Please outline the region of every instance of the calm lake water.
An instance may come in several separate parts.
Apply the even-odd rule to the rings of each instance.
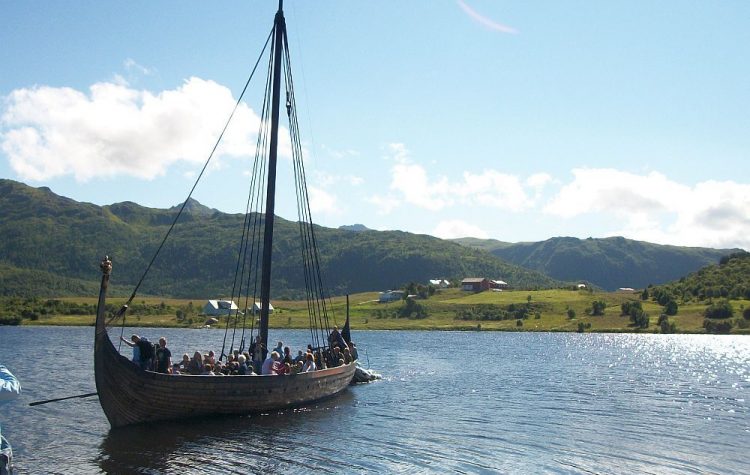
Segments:
[[[0,360],[22,380],[23,397],[0,408],[3,431],[14,447],[18,473],[309,473],[320,472],[591,473],[614,474],[653,473],[750,473],[747,455],[750,445],[750,338],[729,336],[436,332],[354,332],[363,363],[381,372],[385,379],[366,385],[354,386],[338,397],[303,408],[262,415],[208,418],[111,430],[95,397],[29,407],[28,402],[95,391],[93,372],[93,328],[50,328],[0,327]],[[153,340],[165,335],[174,354],[220,348],[224,332],[216,330],[148,329],[138,331]],[[271,331],[271,336],[297,348],[306,347],[308,331]],[[111,331],[114,340],[121,332]]]

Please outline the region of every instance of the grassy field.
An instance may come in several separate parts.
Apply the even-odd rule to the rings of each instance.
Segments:
[[[404,301],[382,304],[377,302],[378,292],[362,293],[350,296],[351,326],[357,329],[386,330],[477,330],[522,331],[577,331],[582,324],[587,332],[659,332],[657,321],[663,310],[659,305],[651,301],[642,302],[643,309],[650,317],[649,328],[637,330],[631,323],[629,317],[621,315],[621,303],[628,301],[640,301],[639,294],[631,292],[598,292],[563,290],[515,291],[468,293],[457,289],[445,289],[426,299],[415,300],[415,312],[407,315]],[[145,298],[130,306],[133,312],[127,316],[126,324],[130,326],[155,327],[195,327],[204,325],[206,318],[197,314],[204,302],[188,300]],[[275,311],[272,315],[270,323],[273,328],[308,328],[307,303],[300,301],[273,301]],[[677,333],[703,333],[704,312],[706,304],[681,305],[677,314],[669,317],[669,321],[675,323]],[[48,313],[32,319],[23,319],[23,325],[93,325],[94,315],[64,315]],[[345,297],[337,297],[332,300],[332,324],[343,325],[346,314]],[[95,298],[62,298],[57,300],[76,305],[96,305]],[[592,302],[596,300],[607,302],[602,316],[589,316]],[[749,305],[750,301],[731,301],[735,311],[735,321],[741,320],[742,310]],[[520,319],[508,312],[508,308],[527,312],[526,318]],[[178,320],[177,309],[191,309],[189,315]],[[126,300],[112,298],[109,303],[119,308]],[[749,329],[735,326],[731,333],[750,333]],[[137,306],[148,310],[147,314],[138,314]],[[223,319],[217,326],[223,327],[227,321]],[[576,315],[570,318],[569,309]]]

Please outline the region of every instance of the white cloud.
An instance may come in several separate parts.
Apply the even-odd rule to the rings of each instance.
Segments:
[[[480,174],[473,174],[466,171],[463,175],[463,182],[453,186],[461,203],[474,206],[484,206],[518,212],[532,207],[534,203],[532,198],[528,196],[519,177],[498,172],[494,170],[486,170]]]
[[[401,206],[401,201],[390,195],[384,196],[378,195],[374,195],[369,197],[366,201],[376,206],[377,208],[376,213],[379,215],[386,215],[395,209]]]
[[[619,218],[622,224],[619,229],[612,230],[612,234],[658,243],[690,246],[723,247],[741,247],[750,250],[750,184],[742,184],[731,181],[719,182],[710,180],[691,186],[680,184],[657,172],[639,175],[612,169],[573,169],[573,182],[562,187],[558,194],[545,206],[544,211],[563,218],[569,218],[586,214],[601,214]]]
[[[124,62],[123,65],[126,71],[130,72],[134,72],[138,73],[142,75],[148,76],[153,74],[153,70],[139,64],[131,58],[127,58]]]
[[[312,186],[308,186],[308,192],[311,212],[316,214],[333,215],[333,216],[341,214],[341,209],[338,205],[337,200],[335,196],[319,188]]]
[[[399,162],[392,168],[392,174],[391,189],[403,195],[403,199],[408,203],[427,210],[438,211],[451,204],[453,200],[447,179],[443,177],[431,182],[427,175],[426,171],[422,166],[403,162]]]
[[[519,177],[492,170],[486,170],[481,173],[464,172],[460,180],[450,180],[447,176],[430,177],[425,167],[413,162],[409,152],[403,144],[389,144],[389,150],[391,154],[390,159],[394,164],[391,169],[391,181],[390,188],[393,192],[390,196],[390,200],[398,200],[420,208],[432,211],[439,211],[456,205],[488,207],[517,212],[532,208],[535,203],[535,197],[528,194],[525,188],[530,188],[537,194],[546,183],[552,179],[546,174],[531,175],[524,183]]]
[[[360,155],[359,151],[352,149],[348,149],[338,150],[331,148],[325,144],[321,145],[321,149],[330,156],[337,159],[356,157]]]
[[[510,34],[516,34],[519,32],[515,28],[502,24],[490,18],[479,13],[461,0],[456,0],[461,9],[472,19],[481,25],[492,30]]]
[[[394,160],[397,162],[403,162],[409,160],[409,152],[406,147],[404,143],[392,143],[388,145],[388,149],[390,153],[390,155],[386,157],[387,159]]]
[[[70,88],[37,87],[13,90],[6,98],[0,122],[0,147],[9,158],[11,167],[22,179],[39,181],[62,175],[72,175],[79,181],[86,181],[95,177],[125,175],[148,179],[164,174],[170,165],[182,161],[199,164],[205,161],[236,101],[228,88],[211,81],[193,77],[176,89],[156,93],[130,88],[124,80],[93,84],[87,94]],[[254,152],[254,131],[258,130],[259,118],[249,107],[241,103],[217,153],[230,156],[251,156]],[[280,154],[289,156],[290,150],[288,138],[280,140]]]
[[[489,237],[487,233],[477,226],[472,225],[461,220],[446,220],[440,222],[435,228],[432,233],[435,236],[444,239],[452,239],[464,237],[473,237],[482,239],[486,239]]]
[[[536,190],[540,191],[546,186],[554,181],[552,176],[546,173],[537,173],[528,177],[525,181],[525,185]]]
[[[331,174],[319,171],[315,171],[313,174],[315,181],[319,186],[328,187],[336,185],[341,183],[345,183],[351,186],[358,186],[364,183],[364,179],[356,175],[344,174],[346,175]]]

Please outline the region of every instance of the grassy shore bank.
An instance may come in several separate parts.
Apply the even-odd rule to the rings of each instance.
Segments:
[[[351,327],[362,330],[469,330],[512,331],[661,332],[657,322],[664,309],[652,301],[640,301],[639,294],[631,292],[598,292],[563,290],[515,291],[469,293],[456,289],[444,289],[426,299],[417,299],[410,303],[403,301],[382,304],[377,302],[378,293],[361,293],[350,296]],[[143,298],[132,304],[125,321],[128,326],[153,327],[203,327],[207,318],[199,314],[206,301],[171,299]],[[62,298],[51,300],[38,300],[36,310],[28,310],[19,323],[26,325],[93,325],[96,300],[92,298]],[[308,328],[307,303],[299,301],[273,301],[275,310],[270,319],[271,328]],[[669,317],[676,333],[705,333],[703,326],[706,303],[680,305],[677,314]],[[628,316],[622,315],[621,304],[628,301],[639,302],[651,319],[647,328],[636,328]],[[731,301],[735,312],[731,333],[750,333],[750,323],[742,320],[742,311],[750,301]],[[346,316],[345,297],[332,298],[332,324],[342,325]],[[603,301],[606,305],[602,315],[590,315],[593,301]],[[109,302],[113,309],[123,305],[124,299],[112,298]],[[223,318],[214,327],[224,327],[227,319]],[[249,327],[252,322],[248,319],[244,323]],[[9,298],[3,300],[7,307]]]

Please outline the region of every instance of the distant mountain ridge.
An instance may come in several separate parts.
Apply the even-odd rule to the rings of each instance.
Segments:
[[[124,295],[138,281],[174,217],[179,205],[168,209],[154,209],[127,202],[103,206],[80,202],[57,195],[47,188],[34,188],[15,181],[0,179],[0,294],[31,296],[90,295],[99,278],[98,261],[106,254],[113,258],[112,288]],[[411,281],[423,283],[432,278],[460,279],[467,276],[501,278],[517,288],[550,288],[563,284],[540,273],[509,264],[487,252],[470,248],[429,236],[393,231],[354,232],[316,226],[316,236],[320,251],[322,268],[327,284],[334,295],[399,287]],[[142,294],[192,298],[204,298],[230,295],[237,254],[244,216],[212,210],[195,201],[190,202],[141,289]],[[299,267],[298,228],[296,223],[278,218],[275,225],[273,281],[274,298],[298,297],[304,293],[304,276]]]
[[[372,230],[368,228],[362,224],[354,224],[352,225],[343,225],[338,227],[339,230],[343,230],[355,232],[361,232],[368,231]]]
[[[509,243],[493,240],[482,240],[474,238],[461,238],[453,241],[466,246],[487,251],[510,263],[541,272],[557,280],[588,282],[606,290],[614,290],[621,287],[643,288],[650,284],[661,284],[678,279],[705,266],[718,263],[721,258],[740,249],[722,249],[696,248],[654,244],[617,237],[580,239],[572,237],[556,237],[541,242]]]

